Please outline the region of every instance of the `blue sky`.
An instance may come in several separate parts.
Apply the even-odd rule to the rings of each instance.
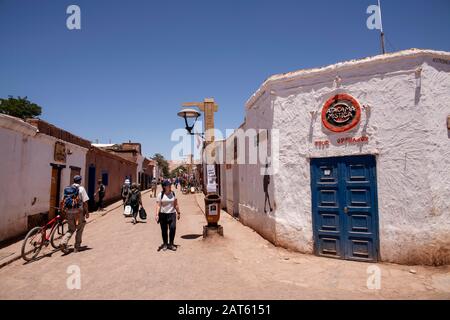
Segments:
[[[43,119],[92,141],[98,139],[100,143],[132,141],[141,142],[146,156],[159,152],[170,158],[171,150],[175,143],[170,141],[171,131],[184,125],[176,115],[182,103],[188,101],[200,101],[206,97],[214,97],[219,105],[219,111],[216,115],[216,127],[222,130],[238,127],[243,122],[245,102],[269,75],[305,68],[323,66],[341,61],[379,54],[379,32],[366,28],[366,10],[369,5],[376,4],[376,0],[315,1],[285,0],[167,0],[161,1],[51,0],[0,0],[0,97],[15,96],[26,96],[43,107]],[[388,38],[387,51],[395,51],[414,47],[450,51],[450,0],[383,0],[382,4],[384,28]],[[74,3],[81,8],[81,30],[67,30],[66,25],[66,8]]]

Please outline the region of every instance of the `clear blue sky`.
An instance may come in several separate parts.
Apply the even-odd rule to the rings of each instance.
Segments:
[[[376,4],[376,0],[311,1],[289,0],[162,0],[158,1],[54,0],[0,0],[0,97],[15,96],[26,96],[43,107],[43,119],[90,140],[98,140],[103,143],[131,140],[141,142],[146,156],[159,152],[168,157],[174,143],[170,141],[171,131],[184,125],[176,115],[182,102],[201,100],[205,97],[214,97],[220,106],[216,118],[216,126],[223,130],[240,126],[244,117],[244,103],[266,78],[272,74],[325,65],[345,60],[379,54],[379,33],[366,28],[366,9],[371,4]],[[386,49],[395,51],[414,47],[450,51],[450,0],[445,0],[382,0],[384,26],[389,42]],[[66,27],[66,9],[72,3],[81,7],[81,30],[70,31]]]

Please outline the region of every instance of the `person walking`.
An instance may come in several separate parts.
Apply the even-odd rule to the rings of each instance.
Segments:
[[[73,179],[73,186],[76,190],[77,205],[76,206],[66,210],[66,217],[68,224],[68,230],[63,237],[61,244],[61,249],[64,253],[68,253],[68,243],[73,234],[76,232],[75,240],[74,253],[75,253],[81,250],[82,236],[86,222],[89,217],[88,206],[89,197],[85,189],[81,184],[82,180],[82,176],[76,175]]]
[[[131,188],[130,187],[130,180],[128,179],[126,179],[121,189],[121,195],[124,207],[125,207],[126,203],[126,200]]]
[[[176,251],[177,247],[174,245],[174,241],[176,229],[176,221],[180,219],[180,212],[177,199],[174,192],[171,189],[171,183],[168,179],[162,182],[163,189],[158,197],[156,207],[155,216],[155,220],[159,223],[161,228],[162,236],[163,243],[161,247],[163,251],[169,250]]]
[[[150,195],[154,197],[156,197],[157,185],[157,179],[154,177],[153,176],[151,183],[151,191]]]
[[[142,205],[141,193],[139,189],[138,184],[134,183],[131,186],[130,192],[129,192],[125,202],[127,204],[125,205],[130,205],[132,209],[132,213],[133,217],[132,219],[132,223],[135,224],[137,223],[137,218],[139,211],[139,209]]]
[[[180,188],[183,193],[185,193],[186,187],[186,181],[185,177],[181,177],[180,182]]]
[[[97,194],[98,194],[99,199],[97,207],[98,211],[104,211],[103,204],[103,200],[105,196],[106,191],[106,187],[103,183],[101,179],[99,179],[98,182],[98,187],[97,191],[94,195],[94,199]]]

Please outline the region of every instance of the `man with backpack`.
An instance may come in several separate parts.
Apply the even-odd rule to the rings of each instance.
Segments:
[[[141,193],[137,184],[133,183],[127,197],[125,201],[125,204],[131,206],[133,215],[132,222],[134,224],[136,224],[140,206],[142,206],[142,204]]]
[[[126,205],[126,200],[130,191],[130,180],[128,179],[126,179],[123,186],[122,185],[121,191],[121,195],[123,202],[124,208]]]
[[[89,218],[88,205],[89,198],[84,187],[80,185],[82,180],[81,176],[78,175],[74,177],[72,185],[65,188],[63,199],[61,202],[61,210],[65,213],[68,224],[68,230],[64,236],[61,243],[61,248],[64,253],[68,253],[68,242],[74,233],[76,233],[74,252],[77,252],[81,250],[82,235],[86,222],[85,220]]]

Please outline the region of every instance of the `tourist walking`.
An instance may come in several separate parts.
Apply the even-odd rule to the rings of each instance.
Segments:
[[[163,189],[157,199],[156,209],[155,214],[155,220],[160,224],[162,235],[163,244],[160,248],[165,251],[168,249],[174,251],[178,248],[174,245],[175,234],[176,230],[176,221],[180,219],[180,211],[178,206],[178,202],[174,192],[171,189],[171,182],[168,180],[164,180],[162,184]]]
[[[65,195],[63,201],[63,206],[68,224],[68,229],[61,242],[61,248],[64,253],[68,253],[68,243],[73,234],[76,231],[74,251],[75,253],[81,250],[82,236],[87,219],[89,218],[88,205],[89,198],[85,189],[81,184],[82,180],[82,176],[76,175],[73,179],[73,185],[65,189]],[[70,196],[66,196],[66,189],[72,189]],[[66,203],[70,203],[70,206],[66,206]]]
[[[157,182],[158,183],[156,178],[154,177],[153,176],[151,183],[151,191],[150,195],[153,197],[156,197],[157,186]]]
[[[141,193],[139,189],[138,184],[134,183],[131,186],[130,190],[125,201],[125,204],[131,206],[133,218],[132,219],[132,223],[135,224],[137,223],[137,217],[139,213],[139,210],[142,205]]]
[[[103,200],[105,196],[106,192],[106,187],[103,183],[101,179],[99,179],[98,182],[98,187],[97,191],[94,195],[94,199],[97,194],[99,198],[97,207],[98,211],[104,211],[103,204]]]
[[[124,207],[125,207],[127,198],[131,188],[130,184],[130,180],[128,179],[126,179],[121,189],[121,195]]]

